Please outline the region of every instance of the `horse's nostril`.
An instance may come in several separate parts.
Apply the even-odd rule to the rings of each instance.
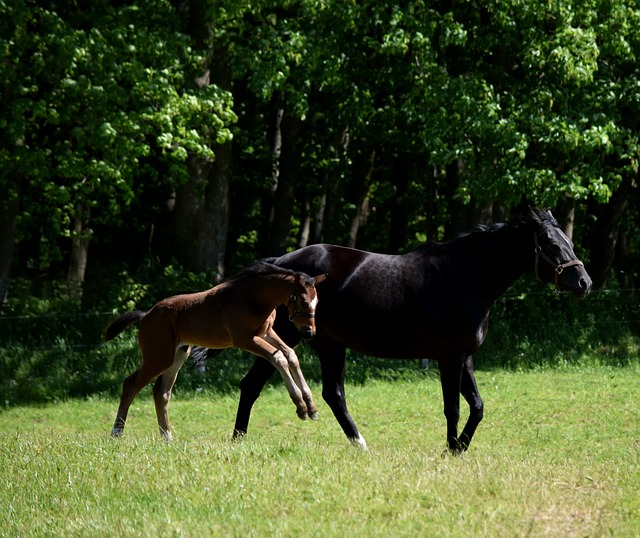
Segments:
[[[301,334],[304,339],[308,340],[312,339],[315,335],[314,331],[309,327],[305,327],[300,330]]]

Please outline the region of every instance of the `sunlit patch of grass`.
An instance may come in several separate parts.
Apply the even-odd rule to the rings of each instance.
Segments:
[[[283,386],[268,387],[255,406],[248,436],[241,442],[230,441],[237,395],[178,391],[170,408],[175,441],[167,444],[158,435],[148,389],[133,404],[125,437],[115,441],[108,437],[117,405],[116,400],[95,398],[38,407],[16,407],[3,412],[0,428],[0,518],[7,536],[112,536],[116,535],[241,536],[452,536],[461,533],[476,536],[632,536],[640,526],[640,423],[638,371],[633,368],[618,369],[597,367],[582,369],[478,372],[478,381],[487,412],[469,452],[460,458],[443,456],[445,427],[438,376],[389,381],[373,380],[347,386],[348,406],[370,448],[369,452],[351,448],[325,404],[317,398],[321,414],[318,422],[300,422]],[[320,386],[311,386],[319,396]]]

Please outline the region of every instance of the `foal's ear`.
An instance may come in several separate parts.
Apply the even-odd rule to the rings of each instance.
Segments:
[[[328,277],[329,273],[327,273],[314,277],[314,285],[317,285],[321,283]]]

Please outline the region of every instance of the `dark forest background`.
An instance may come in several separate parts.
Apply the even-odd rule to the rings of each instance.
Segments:
[[[517,218],[529,204],[551,208],[583,259],[599,293],[596,309],[563,310],[564,318],[584,311],[590,321],[625,328],[610,343],[592,342],[593,349],[618,349],[622,338],[628,353],[637,354],[637,288],[640,269],[640,195],[638,185],[640,106],[640,7],[631,0],[489,1],[299,1],[171,0],[69,2],[16,0],[0,3],[0,308],[3,345],[38,349],[38,337],[58,339],[66,345],[89,345],[100,332],[87,329],[74,341],[75,325],[107,324],[107,315],[128,308],[149,306],[164,296],[211,286],[256,258],[276,255],[311,243],[328,242],[388,253],[406,252],[429,240],[445,240],[478,224]],[[526,320],[543,314],[535,301],[541,285],[523,283],[495,312],[513,318],[512,305]],[[36,318],[40,331],[17,324]],[[67,315],[80,316],[75,324],[58,321]],[[57,319],[50,328],[42,319]]]

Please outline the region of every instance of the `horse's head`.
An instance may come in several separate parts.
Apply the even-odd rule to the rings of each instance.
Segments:
[[[534,250],[535,254],[534,271],[537,278],[545,283],[553,282],[557,290],[570,291],[577,297],[585,297],[591,289],[592,281],[585,269],[583,263],[575,256],[573,243],[563,232],[550,211],[543,211],[531,208],[531,214],[534,224]]]
[[[318,302],[316,286],[327,278],[327,273],[314,278],[310,277],[304,273],[296,273],[294,280],[294,287],[288,302],[287,307],[290,319],[295,325],[304,339],[309,340],[316,335],[315,314]]]

